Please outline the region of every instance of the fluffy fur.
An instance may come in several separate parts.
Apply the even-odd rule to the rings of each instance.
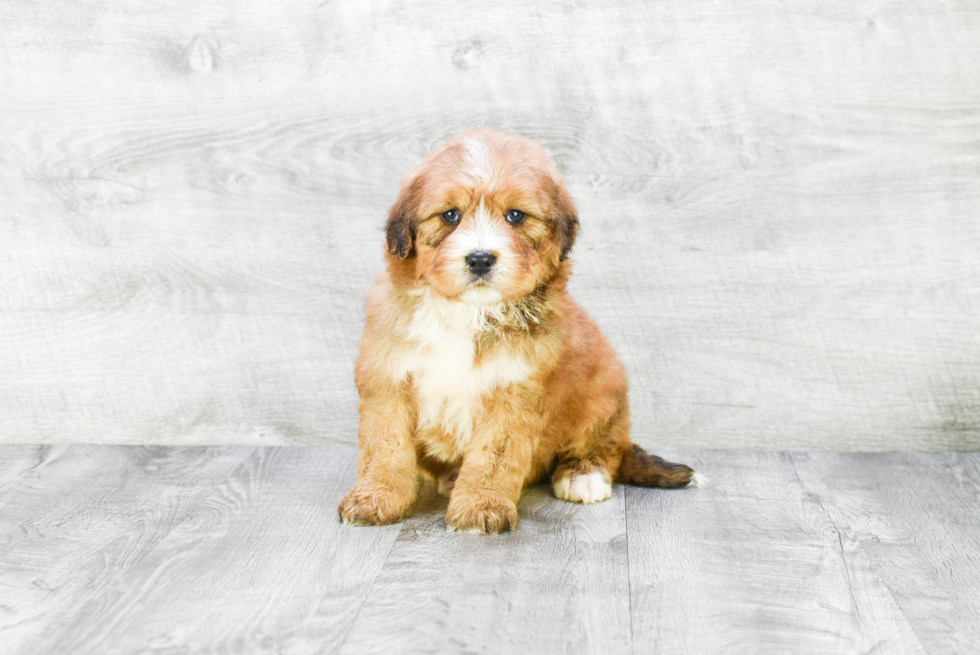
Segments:
[[[648,486],[681,487],[692,482],[693,470],[648,454],[631,443],[626,371],[595,323],[565,290],[572,266],[567,258],[578,232],[578,219],[561,174],[538,145],[525,138],[483,129],[449,140],[407,175],[387,221],[387,269],[368,295],[366,325],[355,375],[360,398],[358,483],[340,503],[339,513],[344,522],[357,525],[394,523],[404,517],[415,501],[421,480],[429,480],[450,497],[446,518],[448,529],[483,534],[512,530],[518,523],[517,503],[523,488],[549,474],[557,497],[586,504],[609,498],[615,481]],[[487,251],[496,257],[490,274],[480,278],[466,265],[468,254]]]

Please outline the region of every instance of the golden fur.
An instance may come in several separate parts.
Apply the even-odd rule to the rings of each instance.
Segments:
[[[401,519],[414,504],[422,479],[451,494],[445,521],[448,529],[493,534],[517,527],[517,503],[523,488],[550,473],[555,494],[568,501],[595,502],[609,497],[613,481],[668,487],[686,486],[695,474],[686,466],[667,463],[631,445],[626,370],[594,322],[565,290],[572,267],[567,257],[577,235],[578,219],[561,174],[534,141],[501,132],[480,129],[444,143],[407,176],[387,222],[387,269],[368,295],[366,326],[356,367],[360,412],[358,482],[339,505],[341,519],[355,525],[392,523]],[[467,265],[466,256],[476,251],[494,254],[492,273],[480,279]]]

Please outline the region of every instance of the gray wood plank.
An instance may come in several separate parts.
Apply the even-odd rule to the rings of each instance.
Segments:
[[[355,481],[355,450],[349,448],[253,448],[250,456],[199,503],[189,517],[167,535],[97,604],[66,626],[52,644],[51,653],[131,653],[142,649],[196,653],[314,653],[334,651],[354,620],[399,531],[401,526],[357,530],[341,525],[335,511],[340,498]]]
[[[146,448],[76,446],[0,448],[0,470],[19,471],[0,491],[0,644],[12,654],[172,652],[190,653],[433,652],[953,653],[971,651],[978,638],[975,618],[980,608],[980,453],[901,454],[662,452],[712,476],[709,489],[670,491],[619,487],[607,503],[585,507],[557,501],[544,486],[529,490],[520,504],[522,526],[514,533],[486,539],[444,531],[445,501],[428,490],[413,516],[400,525],[356,529],[338,523],[334,506],[354,479],[354,448]]]
[[[980,12],[968,2],[754,0],[738,3],[620,0],[598,3],[539,2],[315,3],[300,0],[199,3],[171,0],[64,5],[13,0],[0,5],[0,280],[0,399],[3,442],[65,442],[310,444],[319,440],[354,443],[357,400],[350,382],[364,296],[381,265],[381,225],[401,174],[439,140],[472,125],[503,127],[540,139],[566,171],[583,220],[572,289],[613,340],[630,370],[637,440],[648,446],[879,450],[980,448],[980,262],[980,188],[980,39]]]
[[[343,644],[342,653],[448,653],[471,652],[510,653],[626,653],[631,651],[629,620],[630,615],[623,487],[618,487],[609,501],[587,507],[556,500],[545,485],[526,490],[519,505],[521,523],[517,531],[488,538],[447,532],[443,520],[447,502],[431,494],[415,516],[407,521],[357,619]]]
[[[0,642],[9,653],[67,652],[51,648],[53,643],[80,621],[90,620],[131,570],[139,564],[161,541],[194,512],[200,501],[248,455],[252,448],[206,448],[182,449],[119,447],[77,445],[34,448],[32,452],[5,446],[1,450],[6,458],[24,463],[25,472],[0,490]]]
[[[825,509],[837,529],[844,552],[870,562],[928,653],[961,653],[974,651],[980,641],[980,462],[980,453],[899,453],[870,456],[865,454],[812,453],[793,456],[806,489]]]
[[[717,451],[678,457],[712,477],[710,489],[670,491],[630,488],[626,491],[634,652],[751,653],[767,652],[820,653],[880,652],[899,653],[927,653],[872,561],[842,536],[823,503],[809,492],[797,475],[792,454]]]
[[[47,450],[43,445],[0,445],[0,491],[19,477],[32,469],[43,461]]]

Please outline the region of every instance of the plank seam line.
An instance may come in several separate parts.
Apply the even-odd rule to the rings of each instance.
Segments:
[[[634,630],[633,622],[634,620],[634,615],[632,603],[632,581],[630,551],[629,544],[630,540],[628,514],[629,494],[629,487],[623,484],[623,491],[624,501],[623,505],[624,519],[624,525],[626,532],[626,548],[628,596],[630,639],[630,653],[635,655]]]
[[[819,498],[817,501],[825,515],[829,520],[831,525],[837,534],[841,560],[843,564],[845,574],[847,580],[848,590],[855,613],[858,617],[861,613],[854,590],[854,585],[851,577],[848,560],[844,548],[842,531],[829,516],[823,506]],[[859,541],[857,547],[861,547]]]
[[[17,482],[28,473],[35,471],[46,463],[45,460],[50,449],[50,446],[46,444],[38,444],[38,451],[33,465],[21,471],[14,477],[0,486],[0,492]]]
[[[802,490],[813,498],[829,523],[837,533],[841,555],[848,583],[848,588],[854,607],[855,616],[859,617],[860,613],[854,592],[847,559],[843,547],[841,530],[830,516],[821,498],[806,485],[799,473],[794,452],[787,452],[793,471]],[[874,575],[890,596],[895,607],[918,644],[922,652],[929,652],[922,643],[920,636],[897,600],[892,589],[881,576],[879,571],[872,557],[868,554],[860,540],[856,540],[857,546],[864,554],[873,568]]]
[[[391,555],[403,531],[408,528],[407,523],[402,523],[402,526],[392,543],[386,556],[383,562],[372,579],[370,586],[364,596],[362,601],[343,638],[340,642],[335,652],[341,653],[362,611],[375,587],[377,580],[381,573],[387,566]]]
[[[844,548],[842,531],[830,515],[823,503],[822,499],[810,490],[803,481],[798,471],[796,460],[792,452],[788,454],[793,471],[804,494],[809,494],[817,504],[826,519],[837,535],[840,555],[847,581],[848,591],[852,604],[855,615],[859,617],[861,613],[854,590],[853,583],[850,573],[849,565]],[[861,547],[859,541],[857,547]]]
[[[914,622],[910,620],[890,585],[879,574],[879,579],[882,585],[888,593],[896,607],[908,626],[923,652],[930,652],[924,645]],[[963,451],[950,451],[962,466],[962,461]],[[868,559],[875,567],[876,575],[878,572],[875,560],[869,555]],[[914,452],[910,453],[904,453],[906,456],[917,453]]]

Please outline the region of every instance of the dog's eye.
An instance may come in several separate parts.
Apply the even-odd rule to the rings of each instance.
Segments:
[[[455,225],[459,222],[460,218],[460,213],[458,209],[453,208],[441,214],[441,217],[444,223],[448,225]]]
[[[507,212],[506,217],[507,222],[513,225],[519,225],[524,221],[526,217],[525,213],[515,209],[512,209]]]

